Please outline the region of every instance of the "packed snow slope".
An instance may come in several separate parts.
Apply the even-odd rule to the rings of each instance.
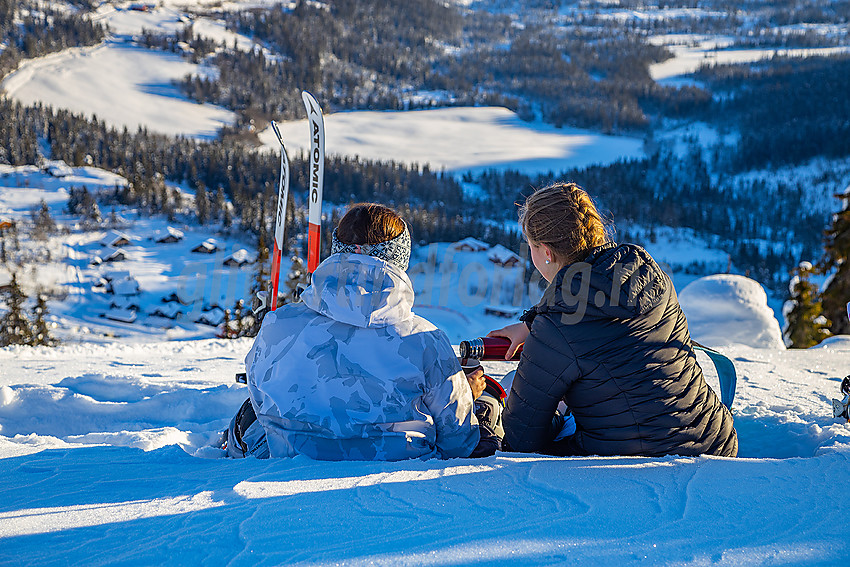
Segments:
[[[850,505],[843,491],[850,481],[850,427],[832,418],[829,397],[837,397],[840,378],[848,373],[849,340],[837,337],[821,348],[803,351],[727,346],[740,374],[734,415],[740,441],[740,458],[691,457],[641,458],[613,457],[560,458],[504,453],[484,460],[318,463],[309,459],[227,460],[209,446],[248,394],[232,378],[242,367],[250,340],[211,340],[138,344],[70,344],[53,349],[13,347],[0,350],[0,564],[93,564],[366,565],[554,564],[611,565],[835,565],[846,561],[850,547],[846,526]],[[500,379],[514,366],[512,362],[487,363],[488,372]],[[709,361],[700,358],[712,384],[715,378]]]

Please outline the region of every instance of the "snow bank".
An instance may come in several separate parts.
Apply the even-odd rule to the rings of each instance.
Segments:
[[[711,347],[720,347],[732,344],[741,344],[756,348],[785,349],[779,325],[767,303],[766,293],[758,282],[742,276],[718,274],[698,279],[687,286],[679,294],[679,301],[688,320],[691,335],[694,340]]]
[[[846,335],[836,335],[838,336],[833,336],[826,339],[819,344],[810,348],[815,349],[824,349],[836,351],[850,351],[850,336]],[[848,374],[850,374],[850,364],[848,367]]]

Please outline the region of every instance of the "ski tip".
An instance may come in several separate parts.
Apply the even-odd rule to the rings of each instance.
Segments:
[[[276,122],[275,121],[271,121],[271,125],[274,132],[280,144],[284,149],[285,151],[285,146],[278,126]]]
[[[302,93],[302,99],[307,110],[309,114],[322,114],[321,108],[318,103],[316,99],[312,94],[305,90]]]

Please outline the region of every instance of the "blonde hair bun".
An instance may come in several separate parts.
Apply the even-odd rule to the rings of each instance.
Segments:
[[[519,221],[526,238],[535,245],[545,244],[550,248],[557,260],[565,265],[575,261],[589,250],[605,243],[607,239],[605,224],[590,195],[575,183],[559,182],[539,189],[529,196],[519,210]]]

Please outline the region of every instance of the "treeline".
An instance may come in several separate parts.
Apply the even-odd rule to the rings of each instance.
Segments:
[[[45,143],[50,149],[52,157],[76,166],[92,165],[115,172],[127,178],[130,183],[103,197],[118,203],[137,206],[151,214],[177,215],[184,206],[179,193],[168,188],[165,181],[188,185],[196,191],[193,214],[202,222],[216,224],[258,236],[262,233],[270,243],[279,169],[279,156],[270,152],[259,152],[236,145],[169,137],[141,130],[131,134],[126,128],[120,131],[70,112],[41,106],[28,107],[6,99],[0,99],[0,163],[15,165],[38,163],[42,158],[40,147]],[[369,162],[346,157],[332,158],[326,160],[324,198],[326,202],[340,205],[362,201],[381,202],[404,210],[413,227],[415,238],[426,242],[486,235],[495,243],[507,245],[518,242],[516,234],[485,225],[477,208],[468,203],[459,184],[446,174],[392,162]],[[293,229],[290,233],[300,246],[299,234],[307,230],[303,213],[308,184],[306,160],[294,155],[291,166],[291,194],[302,213],[293,215]],[[78,199],[85,210],[92,210],[90,200],[80,194]]]
[[[219,51],[210,61],[220,70],[216,79],[195,77],[186,79],[184,86],[190,96],[200,101],[213,102],[238,111],[254,111],[266,116],[287,120],[301,116],[300,90],[310,90],[331,110],[361,108],[386,109],[401,108],[402,102],[396,87],[402,83],[421,88],[431,70],[444,55],[444,44],[460,42],[461,18],[455,9],[435,0],[334,0],[326,4],[299,2],[292,11],[281,6],[263,10],[253,10],[226,14],[229,28],[254,38],[274,51],[272,56],[262,50],[246,52],[235,48]]]
[[[677,114],[705,104],[710,98],[710,93],[691,87],[680,89],[660,86],[651,79],[648,68],[650,64],[670,57],[664,48],[650,45],[637,38],[624,36],[600,37],[598,32],[551,33],[529,28],[519,31],[513,30],[509,37],[510,47],[506,49],[498,45],[487,45],[462,54],[442,73],[432,77],[429,86],[433,88],[455,89],[459,92],[490,91],[502,92],[524,102],[525,108],[516,108],[520,114],[530,118],[536,113],[545,121],[559,126],[566,125],[599,129],[605,132],[619,132],[645,129],[649,124],[648,110],[656,110],[671,114]]]
[[[820,253],[822,231],[828,219],[823,213],[807,210],[801,189],[793,184],[780,181],[769,184],[762,180],[734,178],[716,181],[709,175],[705,157],[695,148],[684,157],[658,153],[646,160],[621,161],[607,166],[597,166],[532,177],[515,172],[487,172],[466,180],[478,183],[486,197],[481,208],[492,211],[505,211],[505,215],[515,215],[515,203],[534,190],[558,180],[575,181],[591,193],[615,224],[630,221],[650,227],[663,226],[691,228],[707,239],[712,246],[728,251],[736,266],[764,284],[780,292],[786,289],[788,271],[800,256],[815,257]],[[631,235],[619,234],[627,240]]]
[[[14,71],[22,59],[32,58],[59,51],[68,47],[93,45],[102,41],[105,35],[104,27],[87,19],[80,15],[53,8],[43,2],[21,2],[17,0],[0,0],[0,44],[5,46],[0,52],[0,78]]]
[[[798,164],[817,156],[833,158],[850,156],[850,55],[827,57],[793,58],[775,58],[762,65],[727,65],[702,69],[697,77],[709,82],[713,90],[731,94],[720,97],[713,103],[704,117],[712,122],[736,127],[741,135],[736,148],[729,153],[728,169],[738,171],[787,164]]]
[[[769,23],[780,26],[787,25],[822,23],[850,23],[850,1],[846,0],[777,0],[770,3]]]

